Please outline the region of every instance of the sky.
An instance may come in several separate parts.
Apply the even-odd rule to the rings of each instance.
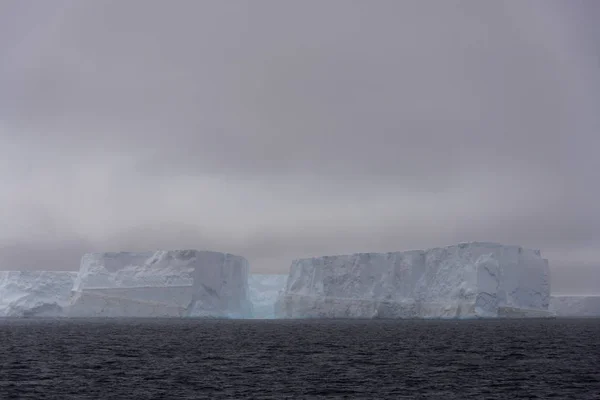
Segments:
[[[82,253],[90,251],[133,251],[172,248],[207,249],[245,255],[254,272],[287,272],[292,259],[329,254],[419,249],[470,241],[492,241],[541,249],[556,273],[552,286],[559,291],[600,291],[600,156],[600,3],[594,0],[421,1],[281,0],[232,1],[160,0],[0,0],[0,269],[77,269]]]

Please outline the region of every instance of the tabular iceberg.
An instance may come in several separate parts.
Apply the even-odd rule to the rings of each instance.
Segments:
[[[273,319],[275,316],[275,304],[280,292],[284,289],[288,275],[280,274],[250,274],[248,283],[250,296],[253,308],[253,318],[260,319]]]
[[[248,262],[243,257],[210,251],[182,250],[135,253],[92,253],[83,256],[80,269],[74,283],[69,315],[75,317],[214,317],[243,318],[251,316],[251,304],[248,297]]]
[[[600,317],[600,294],[596,295],[552,295],[550,302],[550,309],[559,317]]]
[[[542,258],[539,251],[491,243],[473,242],[422,251],[414,251],[387,253],[366,253],[295,260],[292,264],[285,289],[277,301],[276,316],[286,318],[445,318],[549,316],[548,307],[550,295],[549,262]]]
[[[0,271],[0,317],[59,317],[65,315],[64,310],[68,304],[72,286],[77,273],[69,271]]]

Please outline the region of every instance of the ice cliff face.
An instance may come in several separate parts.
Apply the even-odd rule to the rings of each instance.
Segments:
[[[68,271],[0,271],[0,317],[59,317],[65,315],[64,309],[68,304],[72,286],[77,273]]]
[[[550,308],[558,317],[600,317],[600,295],[555,295],[551,297]]]
[[[0,271],[0,316],[143,317],[316,318],[324,317],[361,318],[456,318],[518,316],[545,316],[549,315],[550,289],[548,264],[537,251],[489,243],[466,243],[458,245],[427,250],[389,253],[368,253],[297,260],[292,263],[289,275],[248,274],[248,263],[244,258],[229,254],[190,250],[137,253],[102,253],[88,254],[83,257],[79,272]],[[600,314],[600,296],[554,296],[550,310],[561,316],[588,316]]]
[[[82,258],[80,270],[74,283],[69,316],[84,317],[249,317],[251,313],[251,304],[248,297],[248,261],[242,257],[228,254],[206,251],[184,250],[137,253],[99,253],[87,254]]]
[[[517,246],[504,246],[499,244],[474,242],[427,250],[389,253],[367,253],[296,260],[292,263],[285,290],[277,300],[276,316],[287,318],[454,318],[516,316],[549,316],[548,309],[550,291],[549,268],[547,260],[541,258],[539,251],[524,249]]]
[[[250,274],[248,282],[250,297],[253,307],[253,318],[262,319],[273,319],[275,316],[274,307],[277,299],[281,292],[285,288],[285,284],[287,279],[287,275],[281,274]]]

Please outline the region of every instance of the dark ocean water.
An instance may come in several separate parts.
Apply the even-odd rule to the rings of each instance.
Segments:
[[[424,321],[240,321],[204,320],[0,320],[0,399],[345,399],[465,399],[469,398],[484,399],[600,399],[600,319],[557,319],[549,320]]]

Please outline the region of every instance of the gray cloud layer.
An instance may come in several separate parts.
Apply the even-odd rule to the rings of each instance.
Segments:
[[[246,254],[256,270],[284,271],[292,258],[318,254],[420,248],[469,240],[494,240],[541,248],[556,267],[596,266],[600,229],[597,176],[600,139],[600,54],[598,50],[600,8],[595,1],[373,1],[257,1],[253,2],[69,0],[47,2],[4,0],[0,8],[0,242],[4,245],[2,268],[28,267],[45,259],[49,268],[75,268],[79,252],[94,249],[139,249],[169,247],[208,248]]]

